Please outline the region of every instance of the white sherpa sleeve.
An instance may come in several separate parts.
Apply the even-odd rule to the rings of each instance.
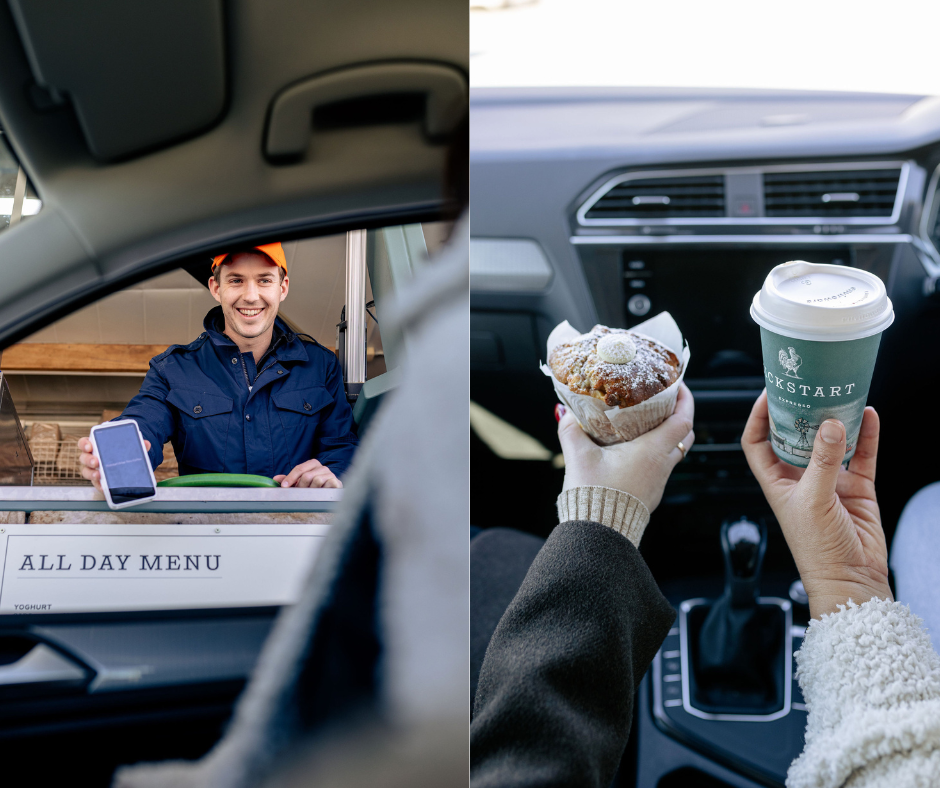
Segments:
[[[791,764],[786,784],[789,788],[868,788],[872,786],[940,786],[940,661],[920,620],[902,603],[873,599],[859,606],[850,601],[837,612],[811,621],[797,656],[799,681],[809,711],[804,752]]]

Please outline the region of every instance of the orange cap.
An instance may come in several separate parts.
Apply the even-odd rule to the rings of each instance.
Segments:
[[[282,246],[280,242],[260,245],[252,247],[265,255],[277,266],[283,269],[286,275],[287,269],[286,258]],[[213,272],[217,266],[224,262],[230,253],[224,253],[213,258],[212,268]]]

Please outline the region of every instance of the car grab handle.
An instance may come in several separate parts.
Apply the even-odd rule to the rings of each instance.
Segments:
[[[265,153],[276,160],[301,157],[308,147],[314,110],[319,107],[343,101],[404,93],[418,93],[427,95],[424,125],[425,132],[430,139],[439,138],[451,132],[460,120],[467,101],[467,84],[464,75],[455,68],[437,64],[396,62],[347,68],[304,80],[285,89],[275,98],[271,109],[265,143]]]
[[[88,671],[54,649],[42,643],[38,643],[18,660],[10,664],[0,666],[0,687],[51,682],[81,682],[89,677]]]

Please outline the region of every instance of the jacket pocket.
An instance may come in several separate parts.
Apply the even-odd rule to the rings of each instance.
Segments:
[[[173,388],[167,396],[167,402],[176,407],[181,413],[195,419],[200,419],[225,413],[230,413],[233,409],[233,402],[231,398],[216,394],[209,394],[196,389],[187,389]]]
[[[304,389],[276,392],[272,397],[276,407],[281,411],[308,417],[313,415],[334,402],[332,397],[326,387],[320,386]]]
[[[333,399],[327,389],[321,385],[307,388],[276,392],[271,396],[283,430],[282,442],[291,447],[292,467],[298,463],[292,461],[301,458],[301,462],[313,457],[315,435],[322,420],[330,411],[329,406],[333,405]]]
[[[180,412],[178,440],[178,459],[188,466],[211,472],[225,472],[226,443],[233,407],[233,399],[219,394],[211,394],[199,389],[173,388],[167,396],[167,401]]]

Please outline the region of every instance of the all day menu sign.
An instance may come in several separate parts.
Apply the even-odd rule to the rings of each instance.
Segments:
[[[234,525],[4,525],[0,538],[0,553],[3,557],[0,578],[0,614],[31,614],[265,606],[296,603],[316,554],[330,526],[322,524]]]

